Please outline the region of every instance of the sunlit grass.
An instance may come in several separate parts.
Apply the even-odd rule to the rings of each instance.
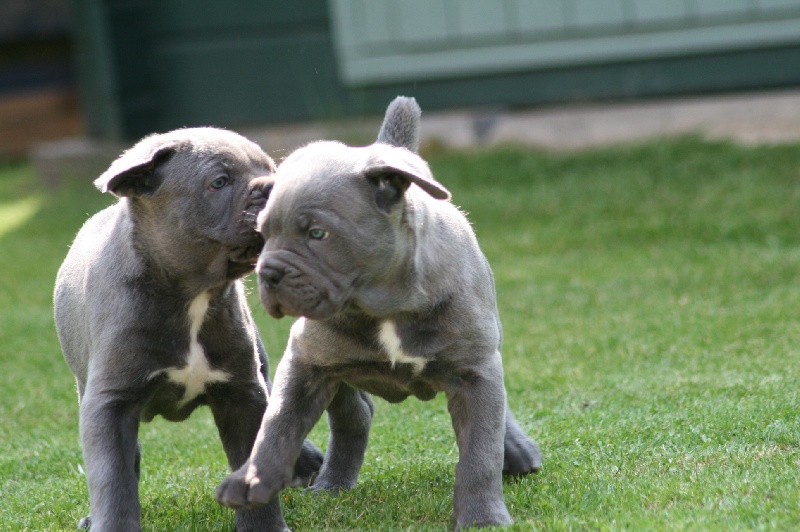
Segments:
[[[545,458],[542,474],[504,482],[507,503],[519,529],[793,529],[800,519],[800,266],[800,145],[750,148],[686,138],[570,154],[551,154],[516,148],[439,153],[430,157],[431,167],[469,217],[494,268],[505,337],[504,357],[509,401],[523,427],[540,442]],[[89,510],[77,431],[77,401],[73,379],[62,359],[53,329],[51,293],[55,272],[81,222],[113,199],[95,192],[88,179],[55,192],[34,187],[30,166],[0,168],[7,193],[0,203],[0,441],[0,521],[14,529],[70,529]],[[443,397],[427,403],[411,400],[395,406],[378,400],[370,444],[358,487],[338,497],[314,496],[292,488],[281,495],[286,520],[295,530],[350,529],[446,529],[451,516],[453,471],[458,454]],[[141,428],[144,457],[141,491],[144,528],[151,530],[232,530],[233,513],[213,502],[213,491],[227,470],[210,413],[201,410],[183,424],[156,421]],[[274,364],[282,352],[290,322],[271,320],[252,296],[254,314]],[[324,448],[327,438],[324,421],[311,435]]]

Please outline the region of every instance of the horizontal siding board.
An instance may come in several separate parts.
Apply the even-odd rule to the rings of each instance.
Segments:
[[[452,13],[448,12],[446,4],[439,2],[431,2],[427,0],[409,0],[392,4],[395,14],[397,29],[398,39],[405,43],[436,43],[449,42],[453,35]]]
[[[578,28],[615,27],[621,27],[625,25],[626,18],[624,8],[624,0],[574,0],[574,8],[575,12],[574,27]]]
[[[754,0],[756,10],[760,13],[768,13],[797,12],[800,8],[800,0]]]
[[[711,17],[715,18],[722,15],[742,18],[746,18],[750,12],[750,0],[696,0],[692,3],[694,13],[700,20]]]
[[[363,0],[359,7],[361,22],[353,27],[354,35],[361,38],[356,42],[362,46],[370,46],[379,45],[392,42],[398,32],[397,29],[398,22],[391,9],[391,4],[384,2],[374,2],[367,0]]]
[[[509,28],[506,22],[505,3],[497,0],[489,2],[485,0],[461,0],[453,5],[455,18],[457,22],[459,36],[464,38],[506,35],[513,33],[513,29]]]
[[[632,18],[635,25],[647,25],[661,23],[684,23],[689,20],[690,10],[686,1],[680,1],[672,0],[668,1],[662,0],[634,0],[632,3]]]
[[[560,2],[554,2],[550,0],[518,0],[515,7],[517,17],[518,31],[522,33],[534,34],[551,33],[563,30],[566,26],[566,22],[564,10],[564,3]]]

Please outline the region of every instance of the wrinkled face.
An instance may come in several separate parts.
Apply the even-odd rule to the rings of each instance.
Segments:
[[[324,319],[353,306],[358,307],[360,293],[381,283],[380,277],[392,271],[399,225],[398,217],[381,211],[375,204],[374,188],[363,174],[366,154],[365,148],[349,148],[337,143],[317,143],[298,150],[282,163],[277,173],[275,186],[265,209],[259,215],[258,228],[266,241],[257,266],[261,301],[272,317],[279,318],[285,315],[302,316],[312,319]]]
[[[264,241],[256,230],[257,213],[264,207],[274,181],[274,163],[257,146],[229,132],[224,132],[207,143],[184,146],[167,155],[167,160],[155,168],[152,175],[157,187],[151,192],[134,198],[138,208],[149,213],[143,220],[152,220],[155,225],[151,232],[156,241],[151,243],[183,263],[176,262],[172,268],[177,273],[188,277],[204,275],[232,280],[252,272]]]

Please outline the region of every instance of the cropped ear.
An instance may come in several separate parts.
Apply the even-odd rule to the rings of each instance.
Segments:
[[[446,200],[450,198],[450,193],[446,188],[434,179],[427,164],[420,157],[406,149],[387,145],[375,144],[369,148],[373,151],[369,157],[364,171],[365,175],[375,187],[376,200],[378,207],[387,212],[400,200],[411,184],[415,184],[435,199]]]
[[[158,165],[166,161],[177,149],[177,142],[164,143],[158,141],[158,136],[151,136],[144,139],[118,157],[102,175],[94,181],[94,185],[102,192],[110,192],[117,196],[139,196],[151,194],[155,191],[159,184],[154,173]]]

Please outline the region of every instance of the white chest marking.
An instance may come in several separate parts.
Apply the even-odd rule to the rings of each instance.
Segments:
[[[390,320],[386,320],[381,324],[378,337],[381,344],[388,356],[393,369],[396,363],[406,363],[414,365],[414,372],[417,374],[422,371],[426,363],[424,358],[411,356],[402,349],[401,340],[397,333],[396,327],[394,322]]]
[[[189,349],[185,365],[179,368],[171,368],[164,370],[170,381],[185,386],[185,393],[180,403],[181,407],[204,392],[206,384],[214,382],[225,382],[230,379],[230,375],[224,371],[212,369],[209,364],[202,345],[198,342],[198,335],[206,315],[209,306],[210,294],[204,291],[191,302],[188,311],[188,316],[190,328]]]

